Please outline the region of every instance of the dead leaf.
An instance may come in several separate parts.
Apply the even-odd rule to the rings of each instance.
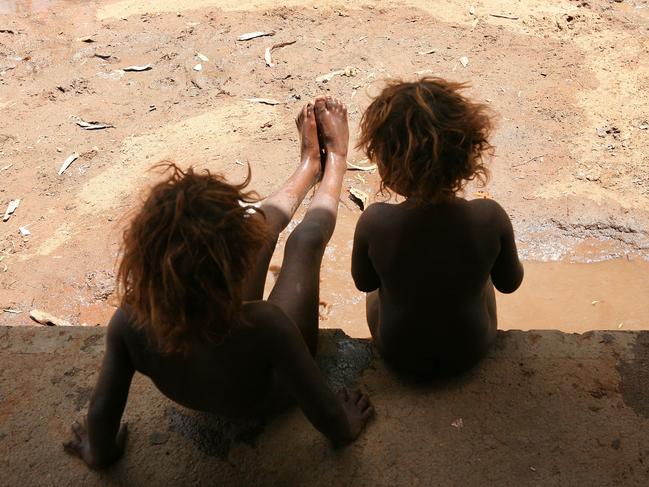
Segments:
[[[58,175],[62,175],[65,170],[79,157],[78,153],[74,152],[64,161],[58,172]]]
[[[518,20],[519,18],[520,17],[511,15],[503,14],[493,14],[493,13],[489,15],[493,17],[500,18],[514,20]]]
[[[14,199],[16,200],[11,200],[8,205],[4,215],[3,220],[5,222],[9,220],[11,216],[19,206],[21,200],[19,199]]]
[[[237,38],[238,41],[246,41],[260,37],[268,36],[272,36],[275,35],[275,31],[266,32],[264,31],[255,31],[257,32],[252,32],[239,35]]]
[[[319,83],[326,83],[330,81],[334,77],[338,75],[341,75],[345,73],[345,70],[336,70],[322,75],[316,78],[316,82]]]
[[[369,205],[369,196],[364,192],[353,187],[349,188],[350,198],[353,202],[357,204],[362,211]]]
[[[121,69],[124,71],[140,72],[145,71],[152,69],[152,64],[145,64],[147,65],[143,65],[139,66],[137,65],[129,66]]]
[[[109,128],[114,128],[113,125],[95,121],[91,121],[89,122],[84,120],[77,116],[73,116],[71,117],[78,126],[85,130],[97,130]]]
[[[282,48],[296,43],[296,40],[291,40],[289,41],[281,42],[274,45],[266,48],[264,56],[265,60],[267,66],[272,67],[275,65],[272,61],[272,53],[274,50]]]
[[[378,165],[374,164],[373,164],[366,166],[358,164],[347,162],[347,169],[349,170],[364,171],[372,172],[376,170]],[[368,162],[366,158],[365,160],[359,162],[362,162],[360,163]]]
[[[246,100],[253,103],[259,103],[273,106],[281,104],[281,102],[273,99],[265,98],[247,98]]]
[[[272,63],[271,47],[267,47],[265,50],[264,59],[265,57],[265,62],[268,67],[273,67],[274,65],[273,61]]]
[[[291,45],[296,43],[296,40],[291,40],[289,41],[281,42],[273,45],[271,48],[271,51]]]
[[[30,311],[30,318],[39,323],[44,325],[51,326],[73,326],[70,322],[61,318],[54,316],[42,310],[35,309]]]

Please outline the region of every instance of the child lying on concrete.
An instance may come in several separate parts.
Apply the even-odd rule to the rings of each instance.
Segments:
[[[127,425],[120,426],[132,378],[136,371],[148,376],[165,396],[188,408],[236,417],[262,415],[295,399],[311,423],[335,444],[345,444],[357,438],[373,410],[367,396],[357,391],[337,396],[328,388],[313,359],[317,347],[320,268],[324,250],[334,230],[348,147],[347,108],[332,98],[317,98],[314,104],[306,105],[296,120],[301,137],[301,163],[279,191],[261,203],[261,212],[252,213],[239,202],[252,202],[252,195],[244,190],[250,178],[240,186],[232,185],[217,176],[182,170],[172,164],[169,178],[155,186],[124,234],[123,255],[119,270],[123,304],[108,324],[105,358],[89,407],[86,425],[73,424],[74,439],[64,445],[67,451],[82,458],[92,468],[103,468],[115,462],[123,452]],[[309,189],[322,178],[304,218],[287,239],[281,273],[267,301],[262,300],[265,278],[279,233],[285,228]],[[322,164],[318,134],[326,157]]]
[[[465,200],[457,195],[467,180],[487,178],[482,159],[483,152],[492,150],[489,141],[491,123],[484,106],[470,101],[459,93],[464,85],[434,78],[424,78],[412,83],[393,81],[371,103],[362,118],[359,145],[377,166],[381,177],[381,188],[405,197],[401,204],[376,203],[368,207],[357,223],[352,256],[352,275],[358,289],[367,292],[367,319],[374,342],[385,360],[396,368],[419,374],[452,374],[468,369],[483,357],[493,343],[497,327],[494,287],[504,293],[513,293],[523,281],[523,268],[517,254],[512,226],[507,214],[499,204],[489,199]]]

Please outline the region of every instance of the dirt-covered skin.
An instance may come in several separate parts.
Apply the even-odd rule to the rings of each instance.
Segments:
[[[349,162],[360,162],[364,157],[353,149],[360,117],[383,77],[433,74],[473,84],[467,94],[490,105],[497,114],[492,179],[484,191],[509,209],[523,259],[588,261],[618,256],[647,256],[649,219],[649,115],[648,68],[636,60],[648,57],[649,3],[645,0],[629,2],[528,0],[515,5],[503,0],[484,0],[470,13],[466,2],[445,0],[435,5],[419,0],[347,2],[292,2],[290,8],[275,0],[220,2],[205,0],[163,0],[153,3],[124,0],[115,2],[50,2],[52,10],[29,13],[28,4],[35,8],[49,2],[20,2],[20,8],[0,17],[0,214],[11,200],[21,199],[19,209],[0,228],[0,307],[0,324],[29,324],[28,311],[37,307],[76,324],[105,325],[115,309],[113,274],[124,221],[156,174],[146,173],[154,163],[167,158],[225,173],[234,181],[241,181],[251,163],[254,189],[266,197],[296,169],[291,155],[302,143],[291,122],[304,103],[322,92],[338,98],[348,107],[350,137]],[[365,192],[376,202],[377,173],[346,173],[337,227],[324,258],[321,291],[326,318],[322,326],[343,327],[355,336],[367,336],[361,293],[355,290],[349,274],[351,242],[360,211],[345,195],[350,186]],[[508,320],[508,304],[499,302],[500,327],[525,328],[540,313],[529,311],[545,301],[558,308],[581,304],[592,313],[609,304],[600,296],[551,295],[552,285],[539,294],[520,289],[525,302],[515,302],[515,323]],[[607,310],[594,327],[633,327],[617,307]],[[115,126],[89,132],[75,124],[70,115]],[[237,42],[238,35],[258,30],[275,31],[275,36]],[[266,47],[295,40],[294,44],[272,50],[272,68],[263,61]],[[75,151],[80,156],[61,176],[57,174],[64,160]],[[119,68],[152,64],[148,71],[126,73]],[[251,102],[250,98],[269,98],[280,102],[277,106]],[[347,69],[325,82],[316,82],[318,76]],[[479,188],[470,184],[465,196],[471,200]],[[605,283],[606,273],[587,279]],[[23,238],[18,227],[26,227],[32,234]],[[492,17],[503,12],[518,19]],[[4,2],[0,12],[16,3]]]

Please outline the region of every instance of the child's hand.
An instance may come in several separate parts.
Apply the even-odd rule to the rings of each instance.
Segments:
[[[358,390],[350,392],[344,387],[339,393],[339,399],[341,400],[350,428],[350,436],[347,442],[355,440],[360,434],[369,419],[374,413],[374,409],[367,395]]]
[[[106,458],[95,458],[91,450],[86,423],[82,424],[76,421],[72,425],[72,430],[74,434],[75,438],[63,444],[64,450],[71,455],[77,456],[83,460],[90,468],[97,469],[105,468],[111,465],[121,457],[124,451],[127,434],[127,423],[122,424],[117,435],[113,448]]]

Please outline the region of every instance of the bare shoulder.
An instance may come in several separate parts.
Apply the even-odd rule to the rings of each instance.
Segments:
[[[129,333],[132,327],[131,320],[129,317],[128,309],[124,309],[123,307],[118,307],[108,323],[107,332],[108,339],[119,339],[126,340]]]
[[[484,198],[470,200],[468,203],[475,217],[487,224],[494,225],[498,228],[502,228],[510,224],[510,220],[508,214],[499,203],[492,199]]]
[[[368,206],[362,213],[361,218],[369,220],[379,218],[384,215],[389,213],[395,209],[397,205],[381,202],[377,202]]]
[[[369,205],[363,212],[358,221],[357,226],[362,227],[371,227],[381,223],[388,219],[392,218],[392,217],[398,209],[398,205],[379,202]]]
[[[134,321],[127,305],[117,308],[108,324],[106,339],[115,349],[115,347],[137,353],[144,348],[148,341],[146,334],[143,330],[135,326]]]

